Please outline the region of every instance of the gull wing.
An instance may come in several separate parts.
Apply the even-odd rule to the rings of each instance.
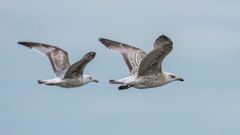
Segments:
[[[145,58],[144,58],[140,64],[138,72],[138,76],[144,76],[156,74],[162,71],[162,62],[165,57],[170,53],[173,47],[173,43],[172,43],[171,39],[164,35],[160,35],[156,40],[153,46],[153,50],[147,54]]]
[[[93,59],[94,59],[94,58],[96,54],[95,52],[90,52],[86,54],[85,54],[82,59],[75,63],[70,66],[67,71],[65,75],[64,74],[64,78],[68,78],[72,79],[77,78],[81,76],[82,76],[83,72],[84,69],[87,64]]]
[[[68,54],[67,52],[55,46],[51,45],[43,44],[44,43],[28,42],[22,41],[17,43],[20,44],[29,48],[45,56],[50,62],[52,66],[52,68],[54,72],[56,77],[62,77],[70,65],[69,61]]]
[[[132,75],[136,74],[138,70],[138,68],[141,62],[146,55],[146,53],[140,49],[126,44],[124,43],[119,42],[104,38],[99,38],[99,40],[104,46],[117,52],[121,54],[129,70],[129,74]]]

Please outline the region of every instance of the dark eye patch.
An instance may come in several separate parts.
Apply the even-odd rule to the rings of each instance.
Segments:
[[[174,75],[170,75],[171,78],[175,78],[175,76]]]

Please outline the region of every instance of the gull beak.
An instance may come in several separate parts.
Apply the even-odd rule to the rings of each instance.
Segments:
[[[94,80],[91,81],[97,83],[100,81],[94,79]]]
[[[179,78],[176,80],[183,81],[185,80],[183,78]]]

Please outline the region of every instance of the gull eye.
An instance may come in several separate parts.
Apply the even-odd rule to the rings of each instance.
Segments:
[[[174,75],[170,75],[171,78],[175,78],[175,76]]]

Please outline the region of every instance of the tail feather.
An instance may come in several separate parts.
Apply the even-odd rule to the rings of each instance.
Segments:
[[[38,83],[41,84],[45,84],[46,82],[47,81],[39,80],[38,79]]]
[[[123,84],[123,83],[116,80],[109,80],[109,83],[112,84]]]

